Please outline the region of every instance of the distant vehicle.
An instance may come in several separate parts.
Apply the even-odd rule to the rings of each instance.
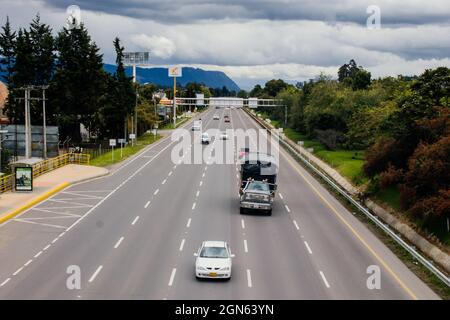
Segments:
[[[229,124],[230,120],[230,119],[228,115],[225,115],[224,118],[224,122],[228,122]]]
[[[221,132],[220,137],[218,137],[222,140],[228,140],[228,134],[225,132]]]
[[[278,168],[274,157],[267,154],[255,152],[252,153],[248,152],[241,159],[240,182],[240,187],[239,191],[240,197],[240,213],[242,214],[249,210],[253,210],[266,213],[268,215],[272,215],[272,207],[277,187],[276,181],[277,179]]]
[[[205,133],[202,133],[201,139],[201,143],[204,144],[209,144],[211,141],[211,139],[208,133],[204,132]]]
[[[216,113],[213,117],[213,120],[219,120],[220,118],[221,117],[217,114]]]
[[[196,256],[195,267],[195,274],[197,279],[203,278],[218,279],[230,279],[232,272],[232,259],[234,257],[227,242],[223,241],[204,241],[198,251],[198,252],[193,255]]]
[[[202,124],[201,120],[197,120],[196,122],[195,120],[192,126],[192,129],[190,130],[195,131],[201,131],[202,129]]]

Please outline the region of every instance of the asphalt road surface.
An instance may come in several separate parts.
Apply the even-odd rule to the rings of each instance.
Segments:
[[[0,299],[437,299],[438,297],[362,224],[284,151],[280,151],[280,166],[277,192],[272,216],[240,215],[239,210],[237,164],[195,164],[173,163],[171,153],[177,143],[168,137],[153,145],[108,176],[69,187],[46,201],[0,226]],[[203,240],[228,240],[234,255],[231,281],[197,281],[194,272],[194,254]],[[201,115],[204,129],[242,129],[257,128],[257,124],[241,110],[211,110]],[[379,268],[381,277],[379,290],[367,288],[371,270]],[[73,289],[73,271],[80,271],[80,288]],[[187,159],[194,148],[208,148],[193,140],[190,150],[184,150]],[[231,115],[231,123],[225,123],[222,116],[227,112]],[[220,113],[220,120],[211,119],[215,113]]]

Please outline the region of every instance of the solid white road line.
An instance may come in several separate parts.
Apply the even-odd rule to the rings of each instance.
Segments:
[[[59,238],[58,237],[54,239],[51,243],[54,244]]]
[[[244,239],[244,249],[246,253],[248,253],[248,249],[247,240]]]
[[[184,246],[185,240],[186,239],[182,239],[179,249],[179,251],[182,251]]]
[[[159,191],[159,189],[157,189],[154,193],[154,195],[157,195]]]
[[[330,288],[330,286],[323,272],[321,271],[320,270],[320,274],[324,283],[327,288]]]
[[[291,212],[290,208],[286,205],[285,204],[285,208],[289,214]]]
[[[139,217],[140,216],[136,216],[134,220],[132,221],[131,225],[136,225],[134,224],[138,221]]]
[[[162,185],[164,185],[167,181],[167,179],[165,179],[162,181]]]
[[[28,262],[24,264],[25,267],[29,265],[33,260],[31,259],[27,261]]]
[[[173,172],[171,170],[168,174],[169,178],[171,176]]]
[[[251,271],[250,269],[247,269],[247,275],[248,287],[252,288],[250,287],[252,287]]]
[[[197,190],[196,195],[196,197],[198,197],[200,192],[201,191]]]
[[[43,248],[43,251],[45,251],[51,247],[51,244],[47,245],[47,246]]]
[[[200,181],[199,186],[202,186],[203,182],[204,181]]]
[[[294,219],[293,222],[297,230],[299,230],[300,229],[296,221]]]
[[[191,223],[191,218],[189,218],[187,223],[186,227],[189,228]]]
[[[304,243],[310,255],[311,253],[312,255],[312,251],[307,242],[308,241],[304,241]]]
[[[283,199],[283,196],[280,192],[279,195],[280,199],[284,200]]]
[[[149,204],[150,206],[151,201],[147,201],[147,202],[144,207],[145,209],[148,208]]]
[[[192,206],[192,210],[194,210],[196,206],[196,205],[195,201]]]
[[[243,219],[241,219],[241,223],[242,229],[245,229],[245,223]]]
[[[103,267],[104,266],[100,265],[88,281],[90,282],[90,283],[94,281],[96,277],[102,269]]]
[[[176,268],[173,268],[170,278],[168,285],[168,286],[172,286],[175,276],[176,272]]]
[[[38,252],[34,257],[35,258],[39,257],[42,253],[42,251]]]
[[[117,249],[120,245],[121,243],[124,239],[123,235],[117,242],[114,247],[114,249]]]
[[[0,284],[0,288],[1,287],[7,284],[11,279],[12,278],[7,278],[4,282]]]
[[[25,267],[22,267],[20,268],[13,273],[13,276],[15,276],[20,273],[23,269]]]

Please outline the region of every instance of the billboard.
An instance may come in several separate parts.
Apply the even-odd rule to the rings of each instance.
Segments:
[[[123,60],[125,65],[145,65],[149,64],[149,52],[124,52],[124,56]]]
[[[33,168],[31,167],[16,167],[15,170],[15,190],[18,191],[32,191],[33,189]]]
[[[171,77],[182,77],[182,67],[178,66],[172,66],[168,68],[168,76]]]

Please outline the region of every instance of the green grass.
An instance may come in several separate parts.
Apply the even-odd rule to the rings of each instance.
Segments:
[[[168,130],[173,129],[173,121],[170,121],[160,128],[158,129],[161,130]],[[177,118],[177,122],[176,127],[178,127],[188,121],[191,118],[184,117],[182,118]]]
[[[159,135],[155,137],[153,134],[145,134],[138,138],[134,146],[129,145],[123,148],[122,153],[122,158],[121,155],[121,150],[120,146],[114,148],[114,156],[112,151],[107,152],[98,157],[95,158],[90,161],[90,165],[102,167],[111,165],[120,162],[129,157],[135,154],[142,149],[148,145],[153,143],[161,138]]]
[[[401,209],[400,202],[400,193],[397,187],[395,186],[391,186],[383,190],[379,191],[375,196],[377,200],[386,204],[398,211]]]
[[[313,148],[315,155],[330,165],[342,175],[353,183],[358,186],[367,182],[369,180],[364,175],[362,169],[364,162],[364,151],[356,150],[328,150],[318,141],[309,139],[304,135],[301,134],[290,128],[283,129],[287,137],[296,143],[303,140],[305,148]]]

